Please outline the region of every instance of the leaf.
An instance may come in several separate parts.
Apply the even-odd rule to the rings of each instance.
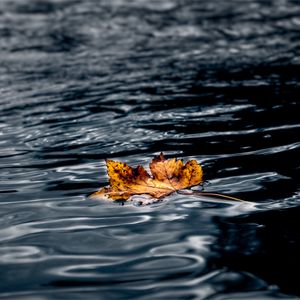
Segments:
[[[111,160],[106,160],[106,163],[110,186],[101,189],[90,196],[93,198],[107,198],[113,200],[127,200],[134,195],[147,194],[157,199],[159,199],[172,193],[178,190],[183,189],[197,185],[202,182],[202,169],[196,160],[190,160],[184,165],[182,161],[175,158],[170,159],[166,159],[162,153],[153,159],[149,166],[150,167],[151,175],[141,166],[133,168],[124,163]]]

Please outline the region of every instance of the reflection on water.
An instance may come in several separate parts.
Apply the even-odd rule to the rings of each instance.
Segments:
[[[220,299],[298,299],[300,292],[295,274],[300,269],[298,257],[300,246],[298,235],[299,178],[299,51],[300,5],[293,0],[228,2],[187,0],[183,1],[63,0],[32,1],[2,0],[0,4],[0,51],[2,60],[0,66],[0,156],[1,170],[0,193],[0,256],[1,273],[0,296],[4,299]],[[168,155],[202,162],[208,191],[228,194],[247,200],[239,203],[178,194],[173,195],[164,201],[147,207],[114,204],[87,199],[86,195],[107,183],[104,159],[110,158],[124,161],[132,165],[146,165],[153,156],[163,151]]]

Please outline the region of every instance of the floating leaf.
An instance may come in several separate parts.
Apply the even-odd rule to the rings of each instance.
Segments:
[[[110,186],[101,189],[90,196],[93,198],[107,198],[113,200],[127,200],[134,195],[148,194],[157,199],[159,199],[176,191],[197,185],[202,182],[202,169],[196,160],[191,160],[184,164],[183,161],[175,158],[167,159],[164,156],[162,152],[161,154],[153,159],[149,166],[150,167],[151,175],[141,166],[133,168],[124,163],[111,160],[106,160],[106,163]]]

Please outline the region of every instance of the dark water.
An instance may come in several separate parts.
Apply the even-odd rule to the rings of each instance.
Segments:
[[[300,78],[300,5],[298,1],[217,1],[75,0],[0,0],[0,89],[0,162],[1,166],[0,197],[1,214],[0,239],[0,299],[215,299],[299,299],[300,245],[299,230],[300,198],[299,194]],[[208,184],[206,190],[241,197],[250,203],[215,201],[197,196],[173,195],[158,205],[143,207],[115,204],[87,199],[87,195],[107,183],[104,158],[121,160],[133,165],[145,164],[161,150],[168,155],[201,161]]]

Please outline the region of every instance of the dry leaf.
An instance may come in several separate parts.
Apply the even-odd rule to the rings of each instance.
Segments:
[[[148,194],[157,199],[161,198],[178,190],[183,189],[200,184],[202,181],[202,169],[196,160],[190,160],[184,165],[182,161],[175,158],[170,159],[166,159],[162,153],[153,159],[149,166],[152,176],[141,166],[133,168],[124,163],[111,160],[106,160],[106,164],[108,173],[110,186],[101,189],[90,196],[94,198],[106,198],[114,200],[128,200],[132,195]]]

